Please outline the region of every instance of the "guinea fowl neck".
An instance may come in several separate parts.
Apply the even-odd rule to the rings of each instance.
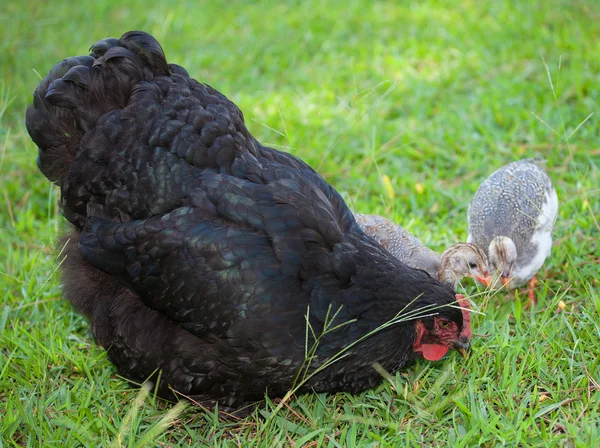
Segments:
[[[452,246],[443,252],[440,257],[440,261],[438,271],[438,279],[443,283],[449,286],[455,291],[461,276],[460,273],[456,272],[452,265],[453,258],[458,254],[459,250],[456,246]]]
[[[443,283],[449,286],[454,290],[457,288],[459,280],[456,274],[452,269],[446,268],[441,268],[438,272],[438,279]]]

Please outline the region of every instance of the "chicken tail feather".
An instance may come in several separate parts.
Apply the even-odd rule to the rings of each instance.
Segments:
[[[66,59],[56,65],[40,83],[34,93],[33,103],[26,111],[26,127],[32,139],[38,147],[38,167],[48,179],[61,185],[69,169],[69,165],[77,156],[81,142],[87,132],[92,129],[101,117],[112,110],[126,106],[137,84],[142,81],[149,81],[159,76],[168,76],[172,73],[183,75],[185,71],[177,66],[167,64],[166,58],[160,44],[149,34],[139,31],[132,31],[125,34],[119,39],[111,38],[102,40],[91,46],[91,56],[79,56]]]

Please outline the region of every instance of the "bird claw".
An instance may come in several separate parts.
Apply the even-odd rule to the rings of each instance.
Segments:
[[[526,303],[525,309],[528,309],[536,305],[535,293],[536,277],[534,276],[529,282],[529,287],[527,292],[528,300],[529,298],[527,305]]]

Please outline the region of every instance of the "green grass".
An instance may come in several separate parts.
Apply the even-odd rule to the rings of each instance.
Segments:
[[[109,2],[21,2],[6,0],[0,6],[0,293],[0,446],[383,446],[600,446],[600,242],[600,136],[598,130],[600,54],[600,14],[596,0],[499,1],[341,2],[222,2],[149,5],[147,1]],[[475,340],[470,358],[464,361],[454,354],[439,363],[420,362],[364,395],[305,395],[292,400],[275,413],[272,403],[241,422],[227,422],[196,408],[179,409],[138,391],[119,378],[102,350],[94,346],[87,323],[61,298],[53,247],[64,220],[57,213],[57,193],[36,169],[36,150],[23,127],[24,110],[39,79],[61,58],[86,52],[91,43],[107,36],[117,36],[130,29],[144,29],[159,38],[170,61],[184,65],[194,77],[219,89],[242,108],[250,131],[261,141],[296,154],[318,169],[346,198],[356,211],[384,214],[405,226],[433,248],[441,249],[466,237],[466,208],[479,183],[496,168],[517,158],[544,155],[559,194],[560,210],[553,253],[544,268],[538,306],[533,313],[522,308],[524,299],[502,294],[476,301],[484,316],[474,315]],[[392,190],[384,188],[384,175],[389,177]],[[559,313],[559,299],[567,306]]]

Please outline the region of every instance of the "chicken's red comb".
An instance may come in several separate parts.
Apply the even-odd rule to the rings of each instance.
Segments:
[[[464,336],[468,339],[470,339],[472,335],[471,322],[471,313],[467,310],[470,310],[470,304],[468,300],[463,294],[456,294],[456,299],[459,305],[462,309],[463,321],[463,327],[462,331],[459,336]]]

